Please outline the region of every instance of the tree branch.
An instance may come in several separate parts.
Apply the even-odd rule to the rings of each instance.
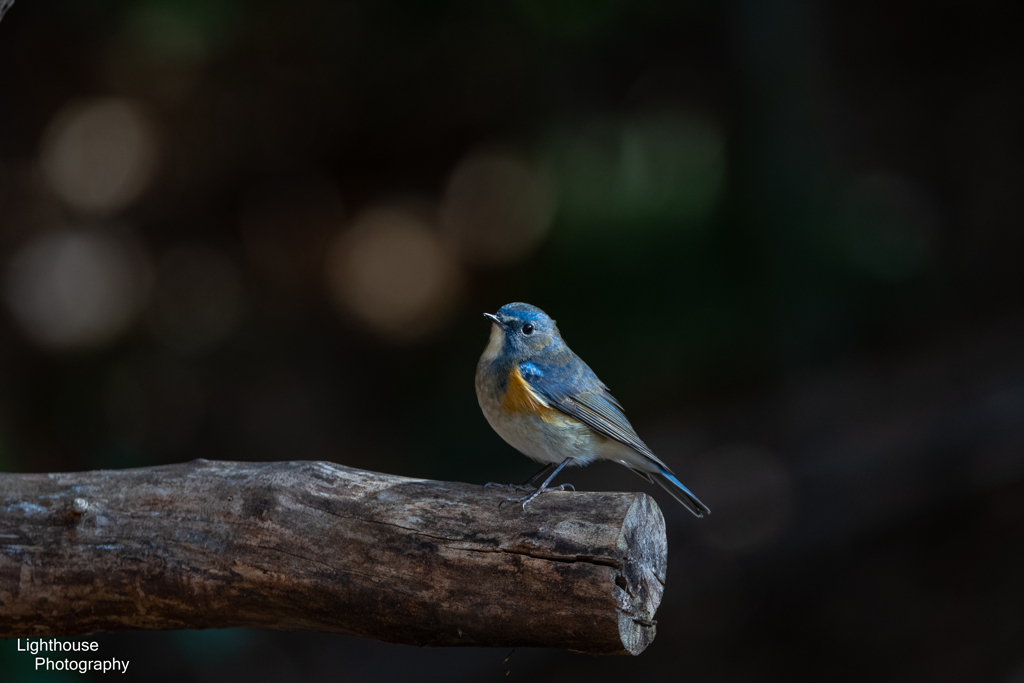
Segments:
[[[412,479],[363,471],[324,462],[237,463],[199,460],[172,466],[77,473],[0,475],[0,637],[57,636],[108,630],[248,627],[335,632],[394,642],[433,646],[547,646],[600,654],[638,654],[655,638],[654,613],[661,600],[666,572],[666,540],[663,516],[654,501],[643,493],[549,493],[537,499],[525,511],[515,502],[498,506],[508,493],[475,485]]]

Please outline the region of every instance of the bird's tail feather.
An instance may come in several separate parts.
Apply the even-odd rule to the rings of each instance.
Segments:
[[[658,484],[697,517],[701,518],[710,513],[710,509],[706,506],[691,492],[667,469],[662,469],[657,473],[649,473],[650,478]]]
[[[710,514],[710,510],[667,469],[662,469],[658,472],[648,472],[637,469],[629,468],[635,473],[649,482],[656,483],[668,492],[671,496],[682,504],[698,518],[703,518],[705,514]]]

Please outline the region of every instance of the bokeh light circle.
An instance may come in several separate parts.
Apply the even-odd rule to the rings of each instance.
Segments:
[[[18,322],[29,337],[44,347],[63,349],[98,346],[113,339],[124,330],[142,302],[146,288],[145,261],[138,247],[104,233],[84,230],[57,230],[39,235],[16,253],[8,269],[6,283],[6,299]]]
[[[554,217],[556,194],[551,178],[543,169],[534,167],[509,152],[491,151],[473,153],[461,161],[450,178],[440,211],[440,220],[446,238],[455,244],[462,259],[474,265],[489,266],[503,266],[517,262],[543,241]]]
[[[140,107],[130,99],[110,98],[86,102],[74,102],[63,107],[52,119],[44,136],[40,159],[44,175],[55,192],[67,205],[84,214],[113,214],[134,202],[150,184],[157,166],[157,141],[154,127]]]
[[[446,321],[459,292],[460,277],[457,263],[442,240],[426,221],[411,211],[392,207],[373,207],[359,215],[352,226],[335,240],[328,255],[326,276],[330,293],[338,306],[378,334],[397,342],[413,341],[436,329]]]

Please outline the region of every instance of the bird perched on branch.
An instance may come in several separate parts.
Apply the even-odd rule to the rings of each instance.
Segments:
[[[711,513],[709,509],[688,490],[637,435],[622,411],[622,407],[596,375],[564,342],[554,321],[537,307],[522,302],[504,305],[496,314],[484,313],[492,322],[490,339],[478,363],[475,382],[478,401],[488,422],[503,439],[526,456],[546,466],[524,485],[507,485],[510,490],[533,490],[524,497],[507,499],[525,505],[546,491],[574,488],[568,484],[550,487],[549,483],[567,465],[585,466],[596,460],[608,460],[622,464],[648,481],[656,482],[698,517]]]

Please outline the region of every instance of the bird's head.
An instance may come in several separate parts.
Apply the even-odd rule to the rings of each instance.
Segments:
[[[548,348],[563,343],[555,321],[540,309],[531,305],[517,302],[508,304],[500,308],[496,314],[485,313],[484,316],[492,321],[491,337],[485,353],[485,359],[494,360],[500,356],[513,360],[524,360],[543,352]]]

